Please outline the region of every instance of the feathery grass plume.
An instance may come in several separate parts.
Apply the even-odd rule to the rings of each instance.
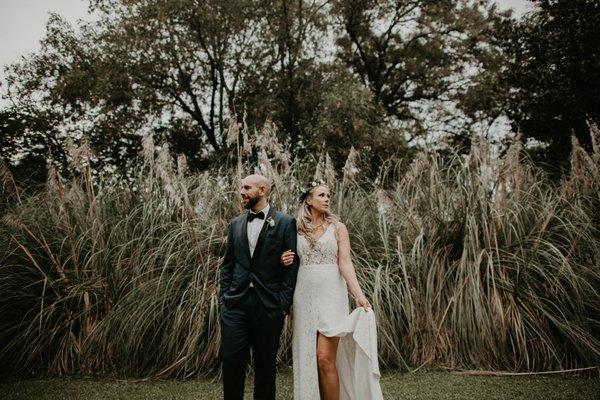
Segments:
[[[163,143],[160,147],[157,158],[156,163],[156,171],[157,175],[165,185],[173,183],[173,168],[172,157],[170,152],[168,143]]]
[[[493,176],[493,169],[488,141],[482,137],[477,137],[472,141],[471,148],[469,155],[469,162],[471,182],[472,185],[477,188],[492,190],[493,184],[492,180]]]
[[[138,175],[136,184],[139,185],[139,189],[143,196],[150,196],[155,182],[154,168],[155,156],[155,146],[152,133],[148,133],[143,136],[141,140],[141,149],[139,155],[140,159],[144,162],[142,167],[134,172]],[[143,179],[138,178],[143,175]]]
[[[316,164],[315,172],[313,176],[313,181],[324,180],[323,172],[324,168],[324,162],[325,162],[324,158],[323,153],[320,153],[317,161]]]
[[[185,154],[181,153],[177,155],[177,171],[178,179],[182,181],[184,177],[188,170],[187,158],[186,158]]]
[[[179,193],[181,197],[182,203],[182,209],[181,209],[183,218],[189,220],[194,219],[196,215],[195,210],[195,206],[192,205],[188,191],[187,185],[185,185],[185,177],[188,170],[187,157],[183,154],[177,154],[177,181],[176,186]]]
[[[265,149],[263,148],[259,154],[258,163],[256,167],[256,173],[263,175],[269,179],[271,178],[269,174],[272,174],[273,169],[270,162],[269,158]]]
[[[593,153],[593,158],[596,164],[600,166],[600,129],[596,122],[587,121],[588,129],[590,133]]]
[[[238,124],[236,120],[235,116],[230,116],[229,119],[227,134],[227,138],[226,143],[230,146],[234,144],[238,144],[239,140],[239,136],[240,132]]]
[[[0,181],[2,181],[4,187],[9,189],[14,195],[18,203],[21,203],[20,193],[19,189],[15,182],[12,174],[8,168],[4,160],[0,159]]]
[[[65,194],[65,186],[64,179],[53,165],[49,165],[46,182],[46,188],[50,195],[55,195],[61,197]]]
[[[325,156],[324,179],[326,183],[329,187],[334,188],[337,180],[337,178],[334,166],[332,161],[328,153],[327,152]]]
[[[263,148],[259,155],[257,172],[263,174],[272,184],[272,190],[270,198],[274,205],[280,210],[287,210],[287,206],[285,198],[286,189],[282,178],[274,167],[273,167],[265,149]]]
[[[75,144],[71,137],[68,137],[66,143],[66,150],[69,156],[69,169],[79,172],[83,172],[88,166],[89,168],[90,160],[93,154],[90,147],[88,138],[84,137],[81,141],[79,145]]]
[[[162,183],[162,188],[168,195],[168,199],[173,202],[178,207],[182,201],[179,191],[177,190],[174,172],[172,155],[169,149],[169,145],[166,142],[161,145],[158,154],[155,164],[154,162],[156,176],[159,178]],[[162,206],[168,207],[167,202]]]
[[[377,197],[377,208],[378,212],[381,216],[385,216],[387,212],[390,208],[394,206],[393,200],[391,198],[386,192],[386,191],[381,188],[376,189]]]
[[[227,141],[228,145],[236,144],[236,161],[237,159],[236,171],[237,183],[241,185],[242,173],[242,151],[240,142],[239,138],[240,134],[240,130],[235,115],[230,116],[227,136]]]
[[[147,161],[154,161],[155,146],[154,143],[153,137],[151,133],[150,133],[143,136],[141,141],[142,147],[140,153],[143,159]]]
[[[9,227],[16,230],[22,230],[26,229],[26,228],[18,218],[18,217],[11,213],[6,213],[6,214],[2,216],[3,223],[7,225]]]
[[[499,160],[497,183],[495,190],[494,201],[501,210],[506,206],[506,198],[510,192],[516,196],[518,202],[520,194],[520,189],[522,165],[521,158],[522,148],[521,135],[519,132],[512,140],[509,146],[508,150],[503,158]]]
[[[249,132],[247,124],[247,114],[246,110],[244,110],[243,121],[242,135],[243,145],[243,151],[245,155],[252,155],[252,145],[248,132]]]
[[[571,138],[572,150],[570,160],[571,168],[570,179],[571,185],[575,185],[579,186],[578,192],[580,190],[587,194],[593,188],[600,178],[600,164],[597,164],[592,157],[583,149],[578,140],[573,134]]]
[[[290,155],[285,150],[283,146],[279,141],[277,137],[277,126],[268,118],[264,123],[262,128],[255,138],[254,145],[261,149],[268,150],[281,167],[283,174],[289,169],[291,161]]]
[[[91,160],[93,156],[88,137],[85,135],[77,146],[69,136],[67,139],[66,150],[69,156],[69,170],[81,173],[84,178],[84,182],[86,186],[86,191],[90,201],[90,206],[93,207],[95,197],[93,175],[92,177]]]
[[[340,209],[343,208],[344,202],[344,193],[347,189],[350,182],[352,182],[358,171],[357,165],[358,157],[358,153],[352,145],[350,150],[343,169],[343,175],[341,184],[339,189],[338,200]]]
[[[358,172],[357,164],[358,158],[358,153],[352,145],[350,150],[343,169],[343,182],[348,182],[354,179],[354,178]]]

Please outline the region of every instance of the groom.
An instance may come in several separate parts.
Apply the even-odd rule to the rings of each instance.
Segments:
[[[285,316],[290,312],[299,264],[296,254],[296,224],[295,219],[270,207],[268,200],[270,189],[269,181],[263,175],[249,175],[241,181],[240,195],[246,212],[232,220],[229,226],[227,248],[221,271],[220,288],[221,357],[223,373],[224,400],[243,400],[246,370],[251,348],[254,360],[254,400],[275,400],[276,356]],[[295,254],[292,265],[285,267],[280,264],[280,257],[285,250],[290,250]]]

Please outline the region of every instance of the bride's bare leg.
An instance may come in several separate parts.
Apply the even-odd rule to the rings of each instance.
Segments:
[[[339,378],[336,366],[336,359],[337,349],[339,341],[339,337],[330,338],[325,336],[320,333],[317,333],[317,349],[316,349],[318,369],[319,385],[320,396],[321,400],[339,400]]]

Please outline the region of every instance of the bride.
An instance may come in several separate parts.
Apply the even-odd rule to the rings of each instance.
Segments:
[[[383,399],[379,383],[375,318],[370,304],[360,288],[350,256],[351,251],[348,232],[345,226],[330,210],[330,190],[322,181],[312,183],[299,198],[301,204],[297,220],[298,246],[300,265],[293,300],[293,367],[295,400],[378,400]],[[359,307],[350,314],[348,302],[348,286]],[[281,258],[282,265],[290,265],[295,255],[290,251],[286,251]]]

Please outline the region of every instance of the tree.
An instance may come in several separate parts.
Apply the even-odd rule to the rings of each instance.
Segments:
[[[514,28],[508,48],[512,55],[511,65],[506,77],[507,84],[512,88],[509,107],[509,115],[516,129],[520,130],[525,138],[533,138],[548,146],[540,152],[543,160],[554,166],[563,166],[570,153],[571,145],[570,138],[573,132],[586,149],[592,149],[586,121],[600,121],[600,38],[596,29],[600,14],[600,2],[593,0],[537,0],[535,9]]]
[[[378,154],[389,154],[404,147],[405,136],[419,137],[427,132],[431,109],[441,102],[458,111],[444,114],[446,127],[455,121],[492,120],[496,114],[486,111],[495,106],[490,90],[474,90],[492,84],[503,58],[492,41],[501,18],[493,8],[474,5],[467,1],[345,1],[185,0],[93,0],[90,6],[100,18],[75,29],[55,14],[50,19],[41,51],[8,68],[8,96],[16,110],[26,109],[37,118],[49,118],[46,135],[56,135],[56,140],[88,141],[96,155],[94,168],[125,169],[140,149],[140,134],[153,133],[157,142],[166,141],[175,153],[185,153],[192,169],[203,169],[223,159],[230,151],[226,138],[229,117],[240,119],[246,113],[248,125],[258,127],[269,119],[281,127],[279,134],[297,157],[320,150],[323,143],[335,147],[334,160],[345,158],[351,146],[382,150]],[[488,101],[471,101],[482,92]],[[342,131],[344,140],[330,140]],[[384,143],[392,145],[384,152]]]
[[[98,1],[92,5],[100,16],[100,20],[81,26],[78,33],[56,14],[51,17],[41,52],[8,70],[9,97],[20,107],[25,103],[40,114],[51,110],[60,116],[59,127],[78,139],[84,135],[91,138],[91,143],[99,158],[123,167],[139,150],[139,133],[153,132],[171,142],[175,151],[186,153],[193,168],[212,154],[219,154],[225,146],[224,132],[227,118],[234,113],[238,86],[255,50],[254,43],[256,32],[263,25],[255,23],[255,1],[170,1],[150,0],[137,2],[121,1]]]
[[[504,25],[511,23],[508,13],[498,13],[495,4],[484,1],[422,1],[418,0],[388,1],[347,0],[335,2],[335,8],[342,31],[338,38],[339,56],[361,79],[372,92],[376,101],[389,115],[405,125],[411,123],[410,132],[413,140],[426,134],[429,127],[427,121],[428,108],[445,107],[446,111],[436,116],[437,123],[454,125],[452,129],[459,136],[470,136],[469,129],[456,124],[458,119],[465,119],[466,125],[483,120],[493,121],[502,112],[501,95],[492,89],[498,72],[503,68],[504,56],[498,37],[501,33]],[[475,94],[477,101],[472,101]]]
[[[310,144],[309,148],[313,153],[322,152],[327,152],[330,156],[336,169],[341,169],[347,159],[349,151],[352,147],[361,153],[363,171],[374,179],[382,162],[390,159],[399,160],[408,154],[406,143],[401,131],[393,127],[381,106],[374,101],[374,97],[370,90],[362,84],[356,76],[345,70],[338,67],[331,67],[333,71],[324,71],[324,78],[320,90],[316,90],[318,103],[317,111],[313,115],[310,121],[304,121],[305,131],[304,137]]]
[[[239,99],[250,111],[250,122],[257,125],[267,118],[271,119],[288,134],[292,148],[297,151],[301,141],[310,146],[305,137],[308,121],[312,121],[318,110],[323,78],[327,66],[324,60],[327,47],[334,45],[327,40],[326,34],[328,23],[329,0],[311,1],[299,1],[282,0],[273,2],[263,9],[266,23],[258,45],[262,51],[260,57],[256,58],[254,70],[243,83],[243,92]]]
[[[66,155],[64,151],[64,145],[58,134],[52,131],[51,121],[52,117],[47,115],[43,116],[25,110],[17,111],[13,109],[0,110],[0,163],[11,167],[11,173],[16,181],[27,185],[43,183],[46,179],[46,159],[60,160],[62,164],[66,163]]]

